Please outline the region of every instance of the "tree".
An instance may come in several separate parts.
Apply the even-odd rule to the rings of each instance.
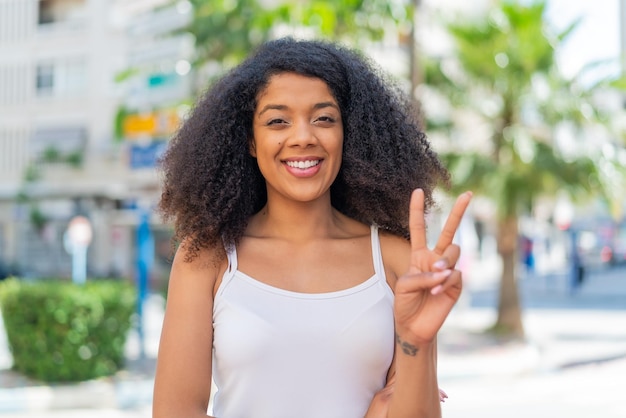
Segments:
[[[257,46],[267,40],[280,35],[291,35],[333,39],[355,47],[363,48],[373,41],[379,41],[391,33],[397,36],[406,36],[410,32],[413,12],[411,3],[401,0],[390,1],[384,0],[347,0],[339,2],[332,0],[297,1],[277,0],[189,0],[193,8],[193,19],[182,31],[191,34],[195,40],[195,67],[200,68],[212,64],[222,70],[237,64]]]
[[[455,21],[444,23],[454,45],[451,56],[430,58],[425,69],[425,102],[431,96],[431,103],[437,103],[445,110],[429,116],[428,132],[444,132],[449,139],[447,148],[442,149],[441,154],[453,174],[454,192],[469,189],[490,199],[497,208],[497,250],[502,260],[502,269],[497,319],[492,330],[516,337],[524,337],[522,314],[516,281],[518,222],[520,216],[529,213],[539,198],[565,192],[578,201],[599,192],[608,198],[624,195],[614,189],[607,194],[608,184],[622,178],[620,186],[624,191],[623,173],[617,160],[600,152],[600,137],[590,135],[590,128],[601,128],[606,135],[609,125],[604,110],[594,104],[594,98],[607,87],[609,83],[582,84],[580,76],[566,78],[560,70],[556,60],[557,49],[577,27],[577,21],[558,33],[545,19],[546,2],[504,0],[493,4],[484,19]],[[608,134],[606,144],[615,147]]]

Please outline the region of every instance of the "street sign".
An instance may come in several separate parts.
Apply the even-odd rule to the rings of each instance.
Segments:
[[[72,279],[74,283],[81,284],[85,283],[87,270],[87,249],[93,238],[93,233],[90,221],[85,216],[75,216],[70,222],[66,234],[69,251],[72,256]]]

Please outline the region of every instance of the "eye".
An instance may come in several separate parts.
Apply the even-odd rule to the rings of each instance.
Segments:
[[[269,120],[268,120],[266,124],[268,126],[284,124],[288,123],[286,121],[280,118],[274,118]]]
[[[334,117],[326,115],[318,117],[314,120],[314,123],[322,125],[332,125],[338,120]]]

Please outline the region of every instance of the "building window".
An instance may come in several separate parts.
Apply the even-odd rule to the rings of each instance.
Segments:
[[[86,0],[39,0],[38,5],[38,24],[43,25],[81,20],[84,20],[84,16],[86,7]]]
[[[36,88],[37,96],[50,96],[53,94],[54,84],[54,67],[52,63],[42,63],[37,66],[36,77]]]
[[[39,3],[39,17],[38,24],[46,24],[51,23],[55,21],[52,6],[52,2],[50,1],[41,0]]]
[[[67,57],[48,61],[42,62],[37,65],[36,78],[36,92],[38,97],[74,97],[82,95],[86,92],[87,82],[87,73],[86,60],[81,57]]]
[[[34,130],[29,146],[32,157],[37,161],[43,163],[65,163],[73,165],[81,165],[84,151],[87,140],[87,129],[83,126],[56,126],[54,127],[39,127]]]

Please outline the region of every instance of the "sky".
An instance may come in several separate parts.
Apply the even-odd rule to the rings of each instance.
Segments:
[[[557,28],[564,28],[570,23],[581,17],[582,21],[564,46],[560,59],[561,66],[566,75],[574,75],[584,64],[604,59],[620,57],[620,10],[619,6],[620,0],[549,0],[548,17]],[[618,67],[613,66],[613,71]]]

